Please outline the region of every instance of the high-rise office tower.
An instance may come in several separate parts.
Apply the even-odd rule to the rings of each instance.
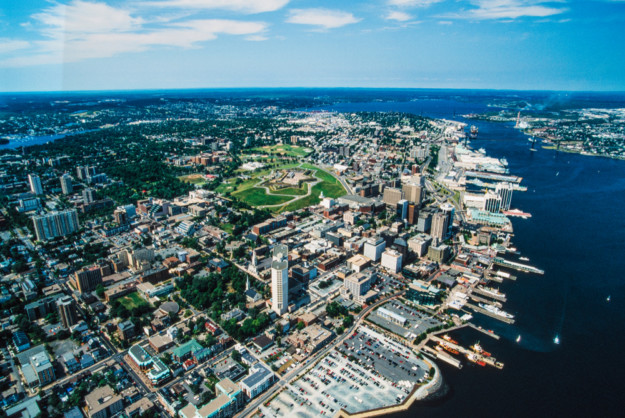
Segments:
[[[288,306],[288,247],[285,245],[277,245],[273,251],[273,258],[271,266],[272,290],[272,308],[278,315],[282,315],[287,312]]]
[[[455,213],[455,209],[453,205],[449,203],[443,203],[440,207],[442,211],[445,215],[447,219],[447,229],[445,239],[449,238],[452,236],[453,228],[453,222]]]
[[[44,241],[58,237],[68,235],[79,229],[78,215],[75,209],[72,209],[63,211],[50,213],[45,215],[32,217],[37,238],[40,241]]]
[[[37,175],[33,174],[29,174],[28,177],[31,192],[35,194],[35,195],[39,195],[43,194],[43,190],[40,178]]]
[[[60,181],[63,194],[67,195],[72,193],[73,191],[72,177],[67,173],[65,173],[60,177]]]
[[[403,194],[402,190],[397,188],[391,187],[385,187],[383,194],[383,202],[387,205],[395,207],[398,202],[403,199]]]
[[[76,304],[73,298],[69,296],[64,296],[57,301],[58,311],[61,322],[66,329],[69,329],[70,327],[78,322],[78,317],[76,308]]]
[[[415,182],[408,182],[402,186],[402,190],[404,194],[404,197],[408,202],[416,204],[419,207],[423,199],[423,187],[419,183]]]

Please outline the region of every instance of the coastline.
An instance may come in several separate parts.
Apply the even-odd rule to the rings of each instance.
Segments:
[[[386,416],[390,414],[405,412],[409,411],[415,402],[422,402],[438,396],[443,396],[447,391],[441,371],[433,360],[425,357],[423,359],[429,366],[435,370],[434,378],[426,384],[421,386],[415,386],[409,395],[403,403],[355,413],[351,414],[343,409],[339,410],[334,416],[336,418],[366,418]]]

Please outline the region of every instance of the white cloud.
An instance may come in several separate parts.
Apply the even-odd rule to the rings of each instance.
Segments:
[[[353,24],[362,20],[355,17],[352,13],[335,10],[323,9],[292,9],[286,22],[297,24],[302,24],[306,25],[317,26],[322,29],[329,29],[341,27],[349,24]]]
[[[220,34],[244,36],[262,35],[267,29],[267,23],[216,19],[204,19],[170,22],[148,23],[141,18],[135,17],[128,11],[103,4],[74,0],[68,6],[56,5],[32,16],[35,22],[31,29],[39,30],[43,38],[31,43],[32,47],[28,54],[0,60],[0,66],[21,66],[81,61],[86,59],[111,57],[122,53],[139,52],[160,46],[168,47],[191,48],[197,47],[199,43],[216,39]]]
[[[0,38],[0,54],[21,50],[30,47],[30,43],[26,41],[7,38]]]
[[[488,20],[491,19],[516,19],[522,17],[545,17],[560,14],[566,12],[568,8],[561,8],[545,6],[546,1],[536,0],[474,0],[470,3],[476,7],[459,13],[446,15],[446,17],[451,17],[461,19]]]
[[[148,6],[161,7],[168,7],[188,9],[217,9],[228,10],[251,14],[275,11],[280,9],[290,2],[287,0],[156,0],[143,3]]]
[[[386,15],[385,19],[388,20],[393,20],[401,22],[405,22],[410,20],[414,17],[409,14],[404,12],[398,11],[391,11]]]
[[[443,1],[441,0],[388,0],[387,3],[392,6],[403,7],[428,7],[431,5]]]

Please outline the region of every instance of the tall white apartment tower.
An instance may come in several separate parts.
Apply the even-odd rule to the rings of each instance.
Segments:
[[[272,292],[272,308],[278,315],[282,315],[287,312],[288,306],[288,247],[285,245],[277,245],[273,250],[273,258],[271,266]]]
[[[40,178],[37,175],[33,174],[29,174],[28,179],[31,191],[33,193],[36,195],[41,195],[43,194],[43,190]]]

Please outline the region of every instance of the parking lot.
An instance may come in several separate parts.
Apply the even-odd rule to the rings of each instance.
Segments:
[[[302,378],[289,385],[272,400],[268,406],[262,406],[261,411],[266,417],[304,417],[333,416],[342,408],[351,413],[402,403],[418,381],[424,378],[426,365],[407,348],[366,327],[359,327],[347,342],[338,348],[329,352],[317,365]]]
[[[393,300],[382,307],[406,319],[404,326],[389,320],[378,315],[377,309],[367,318],[372,322],[396,334],[409,340],[412,340],[428,329],[442,325],[441,321],[429,315],[416,310],[399,301]]]

